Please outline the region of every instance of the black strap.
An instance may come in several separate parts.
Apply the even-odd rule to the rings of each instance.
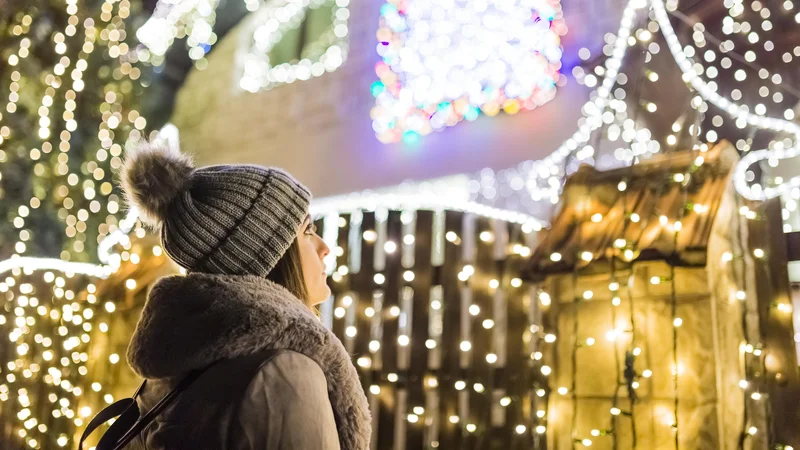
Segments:
[[[116,435],[121,438],[121,433],[128,429],[139,417],[138,405],[136,403],[135,398],[125,398],[114,403],[108,407],[100,411],[89,423],[80,440],[78,449],[83,450],[84,442],[98,427],[112,419],[119,417],[101,439],[101,441],[110,435]],[[130,422],[131,417],[133,420],[126,429],[123,422]],[[98,445],[98,449],[103,448]]]
[[[186,389],[213,365],[191,372],[184,378],[149,411],[142,416],[137,403],[136,399],[145,387],[146,380],[141,384],[132,397],[119,400],[101,411],[90,421],[80,440],[78,450],[83,450],[84,441],[99,427],[110,420],[117,418],[102,437],[96,446],[96,450],[121,450],[145,429],[155,418],[165,408],[181,393]],[[274,358],[281,350],[270,349],[251,355],[261,362],[258,368],[262,367]]]
[[[167,406],[181,393],[187,389],[197,378],[209,368],[207,367],[193,372],[188,375],[171,391],[165,396],[152,408],[129,428],[128,432],[118,440],[114,450],[121,450],[154,420],[157,415]],[[105,450],[98,445],[97,450]]]
[[[101,425],[113,419],[117,419],[99,441],[96,450],[121,450],[155,419],[155,417],[181,393],[185,390],[211,366],[194,371],[182,379],[177,386],[166,395],[149,411],[142,417],[136,399],[145,386],[146,380],[141,384],[132,397],[120,400],[99,412],[89,423],[80,440],[78,449],[83,450],[84,441]]]

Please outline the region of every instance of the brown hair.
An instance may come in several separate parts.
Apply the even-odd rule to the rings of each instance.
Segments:
[[[302,266],[299,246],[296,239],[295,239],[273,269],[268,273],[266,278],[284,287],[303,302],[305,305],[309,301]]]

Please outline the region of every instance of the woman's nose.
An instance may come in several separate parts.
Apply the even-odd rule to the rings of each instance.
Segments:
[[[317,238],[319,239],[319,253],[321,258],[325,258],[330,252],[330,249],[326,243],[321,238]]]

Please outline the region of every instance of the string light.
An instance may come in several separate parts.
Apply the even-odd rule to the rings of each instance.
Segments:
[[[662,0],[652,0],[652,7],[659,25],[675,61],[684,75],[684,79],[706,100],[737,119],[755,127],[780,132],[784,132],[794,135],[795,146],[787,149],[781,148],[752,151],[745,155],[737,165],[734,176],[734,184],[738,192],[744,197],[751,200],[765,200],[779,195],[789,190],[793,186],[800,186],[800,177],[793,178],[789,183],[785,183],[775,187],[762,188],[761,185],[748,186],[746,173],[750,166],[757,162],[774,158],[780,160],[794,157],[800,154],[800,126],[783,119],[766,117],[762,115],[750,113],[747,108],[723,98],[692,70],[693,63],[680,46],[678,39],[674,32]]]
[[[509,114],[541,105],[553,98],[559,78],[558,69],[561,57],[560,37],[566,32],[558,1],[536,1],[526,5],[512,4],[499,8],[492,4],[453,4],[442,1],[401,3],[392,0],[382,5],[377,50],[382,59],[375,67],[379,80],[370,87],[377,102],[371,113],[373,128],[379,140],[385,143],[402,141],[413,145],[423,136],[465,120],[473,121],[482,113],[493,117],[502,110]],[[470,29],[471,33],[452,33],[446,23]],[[503,47],[503,52],[492,51]]]
[[[121,146],[117,143],[143,129],[145,122],[128,100],[138,98],[140,69],[134,66],[136,59],[124,39],[126,19],[131,12],[128,0],[99,3],[97,26],[94,18],[80,19],[78,2],[67,0],[64,12],[53,10],[47,16],[65,25],[62,31],[52,30],[52,39],[34,43],[30,39],[20,38],[20,51],[8,61],[12,67],[33,51],[42,52],[33,45],[53,45],[54,60],[51,71],[36,72],[34,79],[41,79],[43,86],[35,95],[41,100],[37,111],[38,133],[32,133],[32,142],[37,135],[43,142],[31,144],[20,142],[30,150],[14,157],[31,161],[32,176],[43,179],[38,188],[52,191],[39,194],[36,188],[32,197],[13,209],[10,219],[19,232],[19,241],[14,246],[17,254],[0,263],[0,273],[12,272],[0,286],[9,301],[17,301],[15,327],[9,335],[19,354],[27,358],[10,365],[6,379],[9,384],[31,380],[51,384],[53,391],[47,398],[57,409],[52,410],[53,425],[66,429],[83,426],[83,418],[91,409],[77,405],[84,390],[79,382],[87,375],[85,346],[90,343],[96,318],[103,313],[93,309],[98,301],[97,287],[86,280],[107,279],[117,267],[77,262],[96,244],[95,235],[101,239],[116,228],[118,203],[111,181],[112,170],[119,169]],[[31,232],[26,227],[26,220],[43,218],[36,211],[49,196],[58,210],[58,218],[63,221],[66,237],[60,259],[20,256],[37,250],[37,244],[31,245]],[[40,412],[31,409],[26,388],[20,388],[15,393],[21,405],[26,405],[16,416],[21,420],[17,434],[33,447],[69,444],[70,434],[50,433],[44,424],[35,425]],[[76,108],[78,103],[91,108],[85,111],[99,118],[96,132],[81,123],[86,147],[100,148],[94,157],[81,155],[81,170],[77,171],[71,150],[72,136],[86,115]],[[19,85],[27,68],[12,69],[8,113],[16,113],[16,102],[21,99]],[[11,29],[12,34],[21,37],[33,27],[34,16],[18,16],[22,24]],[[52,330],[52,337],[38,333],[28,337],[48,320],[60,321],[61,325]],[[90,227],[104,208],[110,213],[94,234]],[[95,95],[89,88],[101,90],[103,102],[83,102],[83,97]],[[139,255],[127,247],[120,257],[138,264]],[[97,48],[109,52],[100,65],[90,58]],[[0,144],[13,135],[8,126],[0,127]],[[0,389],[0,400],[7,401],[11,390],[5,384]],[[12,160],[0,149],[0,164]],[[120,356],[111,354],[108,362],[116,365]],[[99,332],[108,332],[107,323],[99,322]],[[81,29],[84,41],[68,38],[77,34]],[[55,309],[47,297],[64,305]],[[107,302],[105,311],[114,312],[113,303]],[[50,117],[53,111],[63,112],[60,118]],[[46,176],[45,166],[52,167],[52,176]],[[38,240],[53,243],[43,233]],[[84,78],[88,69],[98,70]],[[122,109],[129,113],[127,118],[121,115]],[[111,396],[105,393],[102,398],[107,401]],[[6,205],[15,199],[7,198]]]
[[[609,102],[613,87],[616,82],[626,51],[636,11],[644,6],[644,2],[637,0],[630,0],[623,11],[622,18],[611,57],[607,59],[604,65],[604,77],[601,85],[592,94],[593,99],[586,103],[582,109],[585,113],[586,120],[580,125],[578,130],[557,149],[544,159],[530,163],[531,168],[528,172],[527,188],[534,199],[549,198],[554,204],[557,200],[560,187],[559,179],[564,175],[563,162],[568,155],[588,142],[592,132],[603,124],[601,116]],[[620,182],[620,191],[625,189],[624,182]]]
[[[336,70],[345,62],[348,52],[348,36],[349,0],[294,0],[281,4],[252,2],[257,10],[255,16],[249,52],[239,61],[241,74],[240,87],[253,93],[261,89],[270,89],[285,83],[291,83],[297,80],[304,81]],[[307,46],[300,60],[276,65],[270,61],[269,54],[273,48],[289,30],[296,29],[304,19],[309,10],[313,10],[327,5],[332,5],[332,15],[330,28],[315,42]]]
[[[397,210],[448,210],[468,212],[480,216],[523,225],[534,231],[542,230],[546,223],[530,215],[516,211],[506,210],[485,205],[472,200],[469,188],[469,177],[460,176],[432,182],[406,183],[398,187],[379,191],[367,191],[345,195],[314,199],[310,207],[310,214],[315,217],[361,210],[373,211],[378,209]],[[369,241],[374,241],[375,235],[371,233]]]

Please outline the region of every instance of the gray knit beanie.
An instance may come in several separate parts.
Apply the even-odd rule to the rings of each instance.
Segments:
[[[190,271],[220,274],[267,276],[296,238],[297,228],[305,221],[311,197],[310,191],[287,173],[279,169],[248,165],[220,165],[195,169],[191,158],[163,142],[154,141],[150,143],[142,141],[127,149],[126,158],[121,174],[121,179],[129,204],[137,209],[141,220],[156,228],[160,227],[163,248],[175,262]]]

